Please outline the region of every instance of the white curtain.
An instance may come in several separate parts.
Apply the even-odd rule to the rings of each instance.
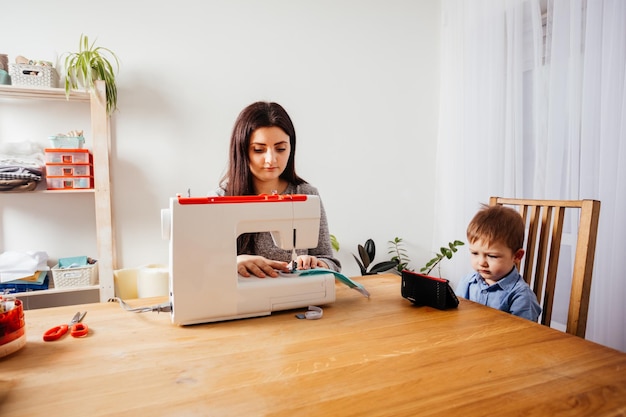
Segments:
[[[586,338],[626,352],[626,278],[621,275],[626,269],[626,187],[626,0],[442,0],[440,117],[437,159],[437,186],[434,245],[465,237],[465,227],[478,208],[493,195],[512,197],[562,199],[598,199],[602,203]],[[469,257],[462,254],[449,267],[446,273],[453,283],[470,271]],[[566,297],[559,300],[557,295],[555,316],[565,309]],[[566,266],[571,261],[562,256],[561,263]],[[569,219],[571,228],[577,219]],[[564,265],[562,273],[570,273]]]

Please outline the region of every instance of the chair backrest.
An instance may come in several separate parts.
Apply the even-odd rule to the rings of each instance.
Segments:
[[[542,307],[541,324],[550,326],[551,322],[564,219],[566,208],[579,217],[576,248],[572,279],[566,332],[584,338],[585,334],[595,252],[600,206],[600,200],[540,200],[490,197],[490,205],[516,206],[525,222],[527,231],[525,253],[523,260],[523,270],[518,267],[524,278],[536,295]]]

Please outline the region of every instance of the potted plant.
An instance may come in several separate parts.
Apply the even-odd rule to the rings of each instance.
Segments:
[[[464,242],[457,240],[452,241],[454,242],[449,242],[447,247],[441,247],[439,253],[425,264],[419,271],[425,275],[429,275],[432,270],[444,259],[451,259],[454,253],[458,251],[457,246],[461,246],[464,245]]]
[[[395,236],[394,240],[388,241],[388,254],[393,255],[390,260],[396,262],[396,266],[395,270],[399,275],[404,270],[409,268],[410,259],[406,250],[404,247],[403,239]]]
[[[387,271],[397,266],[398,262],[394,260],[389,261],[385,261],[375,264],[373,262],[376,253],[375,244],[372,239],[368,239],[364,245],[358,245],[359,258],[353,254],[354,257],[360,269],[362,275],[373,275],[378,273]]]
[[[65,88],[66,96],[69,97],[71,89],[75,89],[82,85],[88,91],[94,89],[94,81],[101,80],[105,81],[106,93],[106,102],[107,113],[110,114],[117,109],[117,90],[115,77],[116,73],[119,69],[119,59],[110,49],[102,47],[96,47],[94,42],[90,44],[87,36],[81,33],[78,52],[70,52],[66,53],[65,62]]]

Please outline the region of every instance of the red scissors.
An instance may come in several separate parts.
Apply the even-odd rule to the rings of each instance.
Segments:
[[[82,323],[81,322],[87,313],[86,311],[83,313],[77,312],[72,319],[69,324],[65,324],[54,327],[45,332],[43,336],[43,341],[54,341],[59,339],[69,331],[71,336],[76,337],[82,337],[88,334],[88,326]]]

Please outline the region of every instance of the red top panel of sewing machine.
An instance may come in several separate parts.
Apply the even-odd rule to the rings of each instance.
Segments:
[[[203,204],[246,203],[280,202],[307,201],[307,195],[299,194],[284,194],[286,195],[274,194],[271,195],[265,194],[260,195],[232,196],[218,196],[196,197],[187,197],[177,196],[179,204]]]

